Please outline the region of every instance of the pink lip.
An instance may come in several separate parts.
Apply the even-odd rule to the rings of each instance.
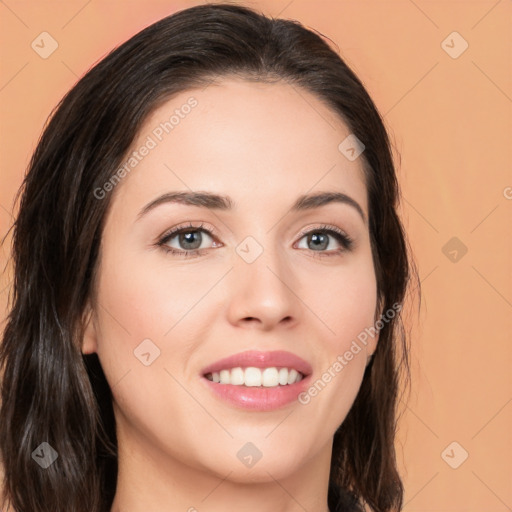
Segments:
[[[250,387],[216,383],[209,380],[204,377],[200,380],[220,399],[235,407],[255,411],[270,411],[281,408],[290,403],[297,400],[299,394],[305,391],[310,384],[311,377],[309,376],[304,378],[300,381],[290,385],[279,386],[271,388],[259,387]]]
[[[203,369],[201,381],[219,398],[231,405],[239,408],[256,411],[269,411],[281,408],[290,403],[297,400],[298,395],[308,387],[311,379],[312,367],[308,362],[290,352],[282,351],[265,352],[253,351],[247,351],[215,362]],[[274,387],[250,387],[216,383],[208,379],[204,376],[209,373],[218,372],[223,369],[230,369],[236,367],[251,367],[264,368],[269,367],[284,368],[293,368],[303,374],[303,380],[292,384]]]
[[[229,369],[239,367],[245,368],[249,367],[264,368],[269,367],[294,368],[305,376],[312,374],[312,367],[308,362],[292,353],[285,351],[274,351],[270,352],[252,351],[246,351],[217,361],[204,368],[201,373],[203,376],[209,373],[218,372],[223,369]]]

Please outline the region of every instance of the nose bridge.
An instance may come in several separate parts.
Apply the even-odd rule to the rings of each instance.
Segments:
[[[293,292],[294,284],[294,274],[292,268],[287,264],[285,251],[277,238],[271,232],[259,236],[260,241],[253,236],[247,236],[236,248],[235,252],[234,271],[231,277],[233,284],[230,308],[232,320],[237,321],[248,318],[257,319],[264,324],[274,324],[284,319],[295,318],[298,312],[297,298]]]

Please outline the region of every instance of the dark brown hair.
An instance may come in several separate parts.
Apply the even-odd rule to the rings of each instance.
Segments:
[[[403,229],[396,211],[399,195],[390,142],[381,117],[360,80],[322,37],[295,21],[269,18],[248,8],[231,4],[210,4],[189,8],[154,23],[117,48],[86,73],[61,101],[44,130],[16,199],[21,199],[13,233],[12,255],[15,269],[9,313],[0,349],[1,391],[0,450],[5,471],[4,498],[18,512],[104,512],[110,509],[115,490],[117,471],[117,445],[110,390],[96,355],[84,356],[81,351],[85,305],[93,292],[104,220],[113,194],[99,201],[93,192],[106,183],[120,166],[143,122],[153,110],[179,92],[231,75],[259,81],[283,81],[314,94],[338,115],[366,148],[361,156],[367,187],[371,244],[378,286],[377,315],[403,302],[408,281],[413,274]],[[334,436],[328,499],[330,510],[362,510],[364,502],[377,512],[401,510],[403,489],[396,465],[394,440],[401,376],[408,376],[407,339],[399,313],[381,328],[377,349],[366,371],[355,403]],[[60,454],[56,461],[43,471],[30,455],[45,440]]]

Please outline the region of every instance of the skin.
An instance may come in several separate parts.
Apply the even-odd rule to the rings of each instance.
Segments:
[[[112,391],[119,443],[118,485],[112,511],[225,511],[226,507],[252,512],[325,511],[333,435],[346,416],[359,390],[368,356],[374,352],[377,339],[373,339],[305,406],[296,401],[276,411],[258,412],[235,408],[215,397],[201,379],[201,369],[218,359],[247,350],[287,350],[295,353],[313,365],[313,382],[343,354],[361,331],[373,325],[377,299],[376,282],[367,223],[351,205],[335,203],[297,213],[288,211],[299,195],[321,191],[341,191],[357,201],[368,219],[368,207],[361,158],[350,162],[337,148],[350,131],[338,116],[313,95],[282,82],[263,84],[230,77],[204,88],[186,91],[170,99],[147,119],[132,148],[138,149],[154,129],[192,96],[199,102],[117,186],[104,228],[95,293],[87,315],[83,353],[97,352]],[[237,204],[231,212],[173,203],[162,204],[136,221],[140,209],[164,192],[194,190],[229,195]],[[202,255],[187,258],[169,253],[155,244],[170,228],[190,223],[216,230],[212,238],[202,231]],[[324,224],[334,225],[354,239],[352,250],[335,253],[342,245],[330,234],[328,247],[318,249],[300,232],[318,229]],[[147,337],[160,349],[160,356],[147,367],[134,356],[134,349]],[[250,265],[236,251],[236,246],[250,235],[264,248],[262,254]],[[263,455],[251,469],[240,462],[236,453],[251,441]],[[189,250],[176,236],[166,243],[177,250]]]

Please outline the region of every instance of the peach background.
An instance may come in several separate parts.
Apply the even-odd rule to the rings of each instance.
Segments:
[[[338,45],[345,60],[362,79],[384,117],[401,160],[398,169],[404,197],[402,213],[422,279],[422,312],[412,323],[413,390],[400,424],[398,453],[406,488],[405,511],[477,511],[500,512],[512,509],[512,439],[511,334],[512,330],[511,227],[512,196],[511,153],[511,40],[512,4],[508,1],[348,1],[264,0],[245,3],[271,15],[296,19],[330,37]],[[5,234],[13,221],[12,202],[43,125],[52,108],[83,73],[110,50],[147,25],[179,9],[202,3],[193,1],[8,1],[0,3],[1,76],[0,81],[1,148],[0,237]],[[46,60],[31,49],[31,42],[45,30],[57,40],[60,47]],[[441,43],[455,30],[470,44],[467,50],[455,59],[446,54]],[[453,470],[440,454],[455,440],[470,454],[461,466]],[[451,262],[442,249],[451,237],[457,237],[469,250],[458,262]],[[12,271],[0,281],[0,304],[3,318]],[[462,48],[457,36],[447,40],[452,52]],[[457,461],[462,451],[456,447],[445,460]],[[0,262],[4,268],[9,238]]]

